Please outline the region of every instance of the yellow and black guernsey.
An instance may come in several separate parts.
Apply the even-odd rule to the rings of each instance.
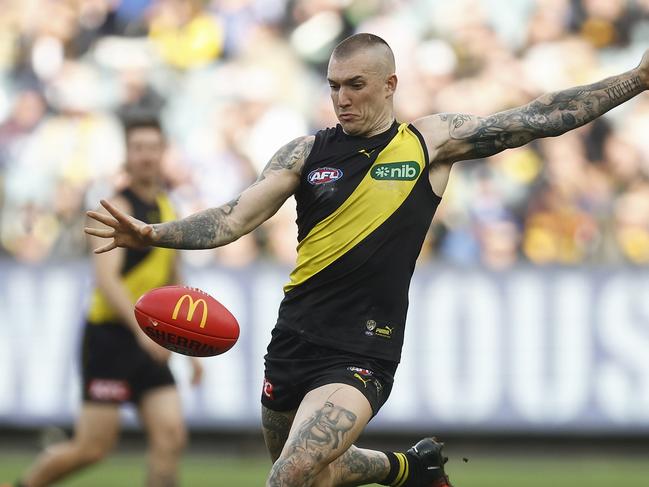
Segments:
[[[144,249],[126,249],[126,254],[123,265],[120,271],[123,283],[126,288],[133,303],[144,293],[154,288],[170,284],[173,275],[175,263],[175,251],[171,249],[149,247]],[[161,194],[153,204],[144,201],[128,188],[118,194],[129,202],[132,208],[132,215],[139,220],[152,224],[174,220],[176,215],[172,205],[167,196]],[[92,324],[119,323],[121,319],[100,290],[96,288],[93,293],[88,314],[88,322]]]
[[[369,138],[346,135],[340,126],[317,132],[312,150],[305,163],[300,186],[295,196],[297,204],[298,244],[297,265],[291,274],[279,312],[277,327],[296,331],[308,341],[376,358],[399,361],[403,342],[410,282],[423,242],[440,199],[433,193],[428,176],[428,155],[422,136],[413,126],[395,122],[388,131]]]

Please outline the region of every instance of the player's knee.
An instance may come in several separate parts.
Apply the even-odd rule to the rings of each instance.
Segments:
[[[268,486],[281,485],[291,487],[301,487],[305,485],[314,485],[315,480],[326,477],[326,472],[328,463],[310,453],[302,452],[299,454],[294,454],[280,457],[273,465],[267,483]]]
[[[173,455],[180,454],[187,444],[187,431],[183,424],[179,422],[180,423],[166,423],[168,424],[158,426],[155,431],[151,433],[151,448],[155,451]]]
[[[77,449],[77,457],[81,465],[91,465],[99,462],[106,458],[112,449],[112,445],[105,444],[107,445],[96,443],[98,444],[79,446]]]

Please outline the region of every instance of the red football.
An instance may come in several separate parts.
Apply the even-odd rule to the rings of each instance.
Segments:
[[[239,326],[237,320],[225,307],[210,295],[198,289],[181,286],[167,286],[153,289],[141,296],[135,305],[135,315],[141,329],[158,344],[170,350],[186,355],[203,357],[222,354],[234,346],[239,336]]]

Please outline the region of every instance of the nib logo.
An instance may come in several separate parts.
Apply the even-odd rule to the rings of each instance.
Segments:
[[[378,180],[396,180],[411,181],[417,179],[420,173],[420,167],[418,163],[414,161],[405,161],[401,162],[395,162],[379,164],[372,167],[371,172],[371,178]]]

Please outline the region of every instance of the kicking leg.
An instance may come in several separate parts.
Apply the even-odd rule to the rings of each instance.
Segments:
[[[279,457],[273,465],[266,486],[300,487],[333,485],[332,475],[329,464],[349,449],[352,444],[358,437],[371,417],[372,411],[369,402],[356,388],[346,384],[335,383],[322,386],[311,391],[306,395],[297,411],[287,439]]]
[[[424,439],[406,452],[384,452],[359,448],[353,445],[332,461],[311,478],[308,474],[313,471],[309,453],[315,454],[317,449],[296,446],[291,446],[290,442],[295,442],[295,437],[309,439],[315,425],[318,431],[317,424],[327,422],[323,418],[323,409],[334,413],[336,406],[324,406],[313,411],[310,419],[305,412],[308,404],[322,404],[322,398],[307,395],[300,408],[300,414],[295,422],[295,428],[291,431],[297,411],[277,412],[262,406],[262,422],[265,441],[272,460],[275,464],[267,485],[309,485],[313,487],[354,486],[378,483],[402,487],[451,487],[443,468],[446,459],[442,454],[442,445],[431,439]],[[296,482],[281,484],[285,477],[297,478]],[[341,430],[330,425],[330,432]],[[300,428],[300,417],[305,424]],[[285,446],[291,432],[288,448]],[[322,419],[314,421],[318,415]]]
[[[72,473],[103,459],[115,444],[118,437],[120,420],[119,415],[119,406],[115,404],[102,404],[86,402],[82,406],[80,414],[75,425],[74,437],[70,440],[51,446],[40,455],[24,477],[21,484],[26,487],[41,487],[50,485]]]

